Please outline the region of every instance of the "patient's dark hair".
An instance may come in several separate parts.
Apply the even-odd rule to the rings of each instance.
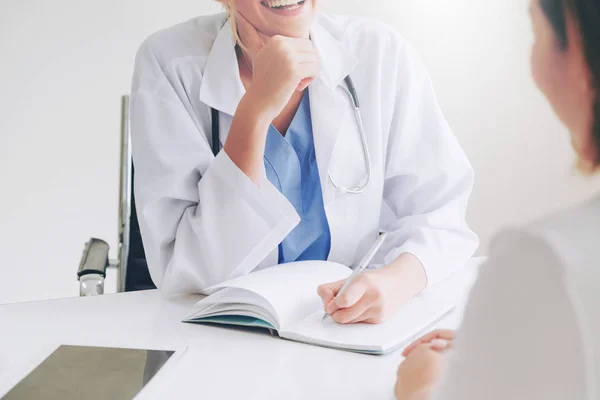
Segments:
[[[558,46],[562,50],[566,50],[569,45],[569,39],[567,31],[567,16],[572,16],[582,38],[584,51],[590,73],[592,77],[596,97],[594,101],[593,110],[594,118],[592,132],[592,140],[595,146],[596,152],[595,164],[600,167],[600,48],[600,0],[539,0],[541,7],[555,31]]]

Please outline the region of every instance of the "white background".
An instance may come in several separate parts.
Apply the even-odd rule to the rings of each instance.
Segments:
[[[141,41],[154,31],[200,14],[217,12],[221,9],[213,0],[108,0],[96,1],[58,0],[0,0],[0,303],[78,295],[75,273],[84,242],[91,236],[103,238],[115,246],[117,222],[120,96],[129,90],[134,54]],[[505,225],[521,224],[551,211],[585,199],[600,188],[599,182],[582,179],[573,169],[574,161],[567,134],[530,80],[528,61],[532,37],[527,14],[527,1],[418,0],[321,0],[325,7],[336,12],[372,17],[391,24],[412,42],[431,72],[442,108],[476,170],[477,181],[469,213],[469,222],[482,238],[484,252],[493,232]]]

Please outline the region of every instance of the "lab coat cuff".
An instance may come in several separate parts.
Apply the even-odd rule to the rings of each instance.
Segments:
[[[233,162],[225,151],[221,151],[211,165],[214,171],[220,176],[223,181],[228,182],[231,188],[236,191],[236,195],[241,196],[264,221],[271,227],[273,236],[281,236],[282,240],[300,221],[300,217],[293,206],[282,193],[281,193],[266,179],[266,174],[262,176],[259,186],[254,182]]]
[[[407,253],[414,255],[419,260],[423,266],[427,277],[427,287],[430,287],[444,280],[452,274],[453,268],[443,268],[443,263],[440,262],[440,257],[435,255],[428,249],[425,246],[412,244],[406,244],[390,251],[385,257],[385,265],[389,265],[401,255]]]

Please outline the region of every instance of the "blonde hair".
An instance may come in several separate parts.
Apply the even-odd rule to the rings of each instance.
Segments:
[[[237,44],[242,50],[246,51],[248,49],[244,45],[242,41],[237,28],[236,17],[235,18],[236,12],[235,7],[231,1],[232,0],[215,0],[220,3],[221,3],[225,10],[227,14],[227,16],[231,22],[232,31]]]

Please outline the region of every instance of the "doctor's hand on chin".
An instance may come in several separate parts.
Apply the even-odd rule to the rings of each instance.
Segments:
[[[376,324],[383,322],[397,311],[399,307],[405,304],[422,291],[427,286],[427,279],[424,267],[416,256],[406,252],[400,256],[392,263],[384,267],[366,272],[356,278],[341,296],[337,295],[345,281],[341,281],[320,285],[317,292],[322,299],[326,312],[338,323],[349,324],[362,322]]]
[[[245,48],[241,50],[241,62],[248,68],[241,76],[247,90],[240,103],[234,116],[228,138],[223,148],[235,164],[257,184],[260,180],[261,172],[264,168],[264,148],[269,125],[276,122],[279,117],[286,118],[286,109],[295,110],[290,104],[297,107],[304,91],[314,80],[321,70],[317,51],[309,39],[278,36],[268,37],[259,32],[239,11],[236,15],[238,31]],[[245,74],[250,74],[249,80],[244,79]]]

